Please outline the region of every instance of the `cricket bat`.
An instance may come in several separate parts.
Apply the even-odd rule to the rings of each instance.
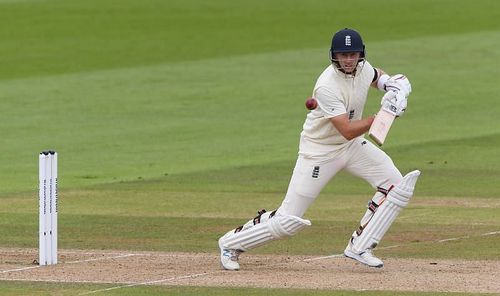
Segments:
[[[385,140],[391,126],[396,116],[381,108],[374,120],[370,128],[369,132],[369,136],[380,146],[382,146]]]

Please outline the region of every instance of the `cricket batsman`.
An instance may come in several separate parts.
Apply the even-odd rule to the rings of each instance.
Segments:
[[[278,209],[270,212],[263,210],[258,211],[258,215],[243,225],[229,231],[218,240],[222,268],[229,270],[236,270],[240,268],[238,260],[240,254],[272,241],[295,235],[302,229],[311,225],[310,221],[303,218],[305,212],[330,180],[341,170],[345,170],[352,174],[365,180],[374,188],[375,192],[368,204],[366,212],[361,219],[360,225],[348,240],[344,255],[370,267],[383,267],[383,262],[373,254],[373,250],[379,243],[401,210],[406,207],[413,193],[416,182],[420,174],[417,169],[403,176],[386,153],[363,137],[374,120],[374,116],[362,117],[365,104],[370,86],[385,92],[381,102],[382,108],[397,116],[402,116],[407,107],[407,99],[411,91],[411,85],[408,79],[401,74],[390,76],[380,69],[372,66],[366,59],[365,46],[358,31],[346,28],[335,33],[332,40],[330,51],[330,64],[317,79],[312,95],[317,101],[317,107],[307,115],[300,138],[298,158],[284,199]]]

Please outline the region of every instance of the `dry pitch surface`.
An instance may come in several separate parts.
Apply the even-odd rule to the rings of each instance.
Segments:
[[[385,258],[385,267],[380,269],[366,267],[340,255],[321,257],[261,255],[244,254],[240,260],[242,270],[234,272],[220,270],[218,254],[208,253],[179,253],[103,251],[60,250],[58,265],[41,267],[32,263],[38,256],[36,249],[13,249],[5,248],[0,250],[0,280],[94,283],[108,283],[115,284],[109,289],[125,289],[132,286],[145,285],[171,285],[233,287],[292,288],[347,290],[384,290],[487,293],[500,293],[500,260],[484,261],[413,259],[397,259]],[[105,290],[96,290],[86,294],[97,294]]]

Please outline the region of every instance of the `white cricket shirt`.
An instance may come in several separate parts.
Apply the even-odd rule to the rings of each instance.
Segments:
[[[366,61],[363,63],[359,63],[357,67],[357,72],[354,77],[345,74],[335,69],[333,65],[328,66],[319,77],[313,91],[313,97],[318,101],[318,107],[307,115],[301,135],[299,154],[312,157],[324,155],[338,150],[345,146],[349,141],[342,136],[330,121],[330,118],[346,113],[348,114],[350,120],[357,120],[361,119],[369,88],[373,80],[375,72],[371,64]]]

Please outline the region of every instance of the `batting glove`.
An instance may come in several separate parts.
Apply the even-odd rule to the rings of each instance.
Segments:
[[[381,102],[382,108],[383,109],[397,117],[401,116],[405,111],[407,107],[407,98],[403,95],[402,91],[397,93],[393,91],[388,91],[383,97]]]
[[[411,84],[407,77],[405,75],[401,74],[397,74],[395,75],[390,77],[385,84],[385,89],[387,92],[392,91],[396,93],[400,93],[406,98],[408,97],[411,92]]]

